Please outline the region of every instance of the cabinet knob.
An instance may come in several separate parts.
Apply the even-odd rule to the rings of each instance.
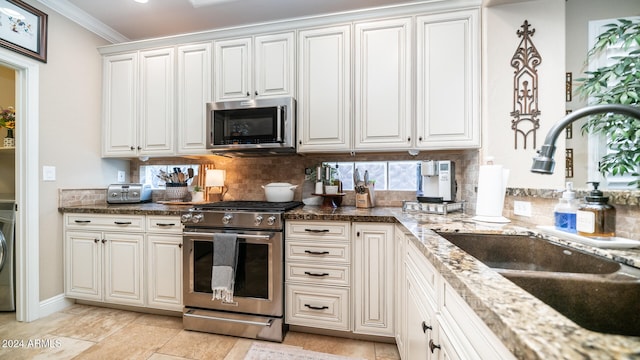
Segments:
[[[96,238],[94,239],[94,243],[99,243],[100,241],[100,239]]]
[[[106,239],[102,239],[101,241],[104,245],[105,244],[107,240]]]
[[[130,150],[133,150],[131,151],[135,150],[135,147],[134,146],[130,146]]]
[[[257,96],[258,95],[258,91],[256,90],[254,94]]]
[[[180,243],[179,245],[178,243],[178,247],[181,249],[183,246],[184,245]]]
[[[408,137],[407,141],[410,142],[411,141],[411,137]]]
[[[427,330],[432,330],[433,328],[431,326],[427,325],[425,321],[422,322],[422,327],[423,333],[426,333]]]
[[[140,145],[139,147],[138,145],[137,150],[141,150],[142,149]]]
[[[437,349],[441,349],[441,346],[434,343],[432,339],[430,339],[429,342],[429,346],[431,353],[434,353],[434,350]]]
[[[420,141],[424,140],[423,139],[420,135],[419,140]]]
[[[250,92],[248,92],[247,91],[246,96],[250,96]]]

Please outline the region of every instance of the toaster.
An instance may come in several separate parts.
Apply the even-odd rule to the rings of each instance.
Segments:
[[[107,203],[113,204],[150,202],[152,193],[151,189],[151,185],[147,184],[133,183],[131,184],[112,184],[108,186],[107,193]]]

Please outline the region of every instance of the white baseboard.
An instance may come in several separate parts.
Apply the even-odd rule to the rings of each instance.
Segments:
[[[72,299],[69,299],[64,296],[64,294],[60,294],[40,302],[38,318],[42,318],[64,309],[74,304],[76,302]]]

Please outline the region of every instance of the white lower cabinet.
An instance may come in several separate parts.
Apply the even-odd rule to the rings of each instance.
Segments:
[[[353,239],[353,284],[354,324],[353,333],[393,337],[394,333],[393,319],[394,309],[394,285],[393,281],[394,267],[394,228],[393,224],[375,223],[363,223],[357,222],[352,224],[354,234]]]
[[[177,311],[182,311],[183,306],[182,295],[182,275],[183,271],[182,262],[182,226],[178,216],[147,216],[147,229],[146,240],[147,252],[146,256],[147,264],[146,278],[147,282],[147,305],[154,308]]]
[[[401,359],[436,359],[440,360],[449,359],[516,359],[513,355],[440,274],[407,236],[404,241],[405,252],[404,259],[405,279],[403,293],[405,312],[399,323],[404,324],[397,334],[405,348],[400,351]]]
[[[181,236],[176,233],[182,229],[179,217],[164,217],[156,219],[139,215],[64,214],[65,278],[65,295],[71,298],[117,304],[139,306],[145,306],[162,309],[181,311],[181,277]],[[163,229],[154,234],[145,234],[145,228],[154,229],[151,224]],[[165,220],[170,220],[165,224],[172,226],[163,226]]]
[[[303,221],[290,221],[286,223],[285,264],[285,320],[287,324],[343,331],[351,331],[351,304],[350,300],[351,288],[351,246],[350,232],[351,226],[349,222]]]

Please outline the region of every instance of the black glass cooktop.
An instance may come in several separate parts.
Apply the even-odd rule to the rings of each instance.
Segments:
[[[216,202],[198,205],[195,209],[206,210],[234,210],[257,211],[287,211],[303,205],[303,202],[298,201],[284,202],[251,201],[222,201],[220,202]]]

